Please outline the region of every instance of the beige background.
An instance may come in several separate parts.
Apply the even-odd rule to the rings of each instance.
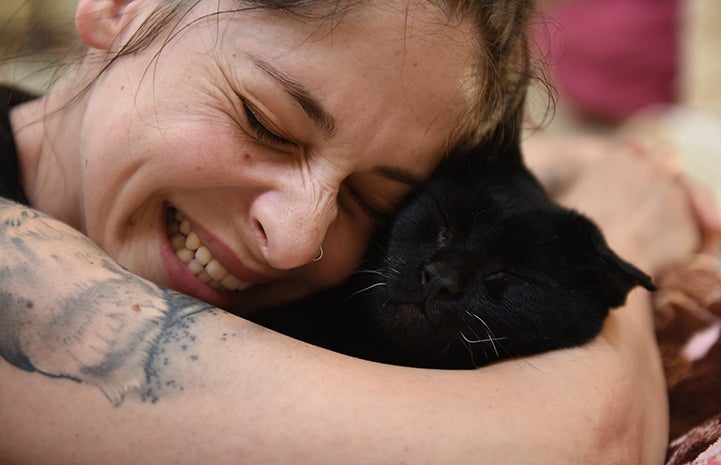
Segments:
[[[72,29],[74,12],[77,0],[0,0],[0,80],[19,82],[31,89],[43,90],[52,74],[52,70],[57,58],[63,54],[62,50],[73,41]]]
[[[77,0],[0,0],[0,34],[4,46],[18,42],[18,34],[24,39],[37,43],[47,43],[54,38],[53,34],[62,29],[65,33],[72,25],[74,11]]]
[[[14,14],[19,10],[23,10],[20,14],[26,14],[39,9],[54,10],[68,12],[72,12],[76,3],[76,0],[3,0],[0,4],[0,17],[6,19]]]

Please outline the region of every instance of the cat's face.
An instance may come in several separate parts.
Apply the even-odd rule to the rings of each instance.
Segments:
[[[509,180],[506,172],[499,183],[487,172],[481,182],[461,181],[468,173],[435,177],[429,185],[402,208],[392,225],[379,267],[383,284],[366,293],[373,302],[375,323],[388,341],[412,360],[438,360],[442,365],[477,366],[496,360],[584,342],[597,334],[609,310],[623,303],[629,290],[639,284],[652,286],[645,275],[615,255],[607,246],[597,227],[586,218],[549,201],[526,173],[519,173],[520,178]],[[468,183],[462,190],[458,188],[459,181]]]

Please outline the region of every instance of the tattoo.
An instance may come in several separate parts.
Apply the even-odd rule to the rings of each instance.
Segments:
[[[168,379],[165,368],[181,354],[193,361],[192,346],[195,340],[193,329],[199,314],[213,314],[217,309],[198,300],[158,286],[134,275],[111,259],[86,237],[71,228],[32,209],[0,199],[0,356],[17,368],[55,378],[62,378],[98,387],[115,407],[120,405],[128,393],[135,392],[145,401],[156,402],[162,392],[184,389],[178,380]]]

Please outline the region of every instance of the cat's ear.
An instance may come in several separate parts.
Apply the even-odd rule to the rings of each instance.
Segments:
[[[634,288],[639,285],[650,291],[657,290],[651,278],[637,267],[622,259],[604,244],[605,249],[603,257],[606,266],[605,277],[601,281],[604,288],[607,289],[606,296],[610,308],[617,307],[623,305],[629,292]]]
[[[592,249],[596,255],[595,259],[596,263],[592,268],[594,276],[592,284],[598,297],[602,298],[609,308],[619,307],[625,303],[628,293],[638,285],[650,291],[655,291],[656,287],[649,276],[637,267],[618,256],[608,245],[599,229],[592,223],[592,231],[587,237],[592,241]]]

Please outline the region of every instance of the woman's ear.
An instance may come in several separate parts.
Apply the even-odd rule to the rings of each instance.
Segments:
[[[135,0],[79,0],[75,17],[75,24],[77,32],[82,41],[89,46],[102,50],[110,50],[117,37],[133,18],[135,8],[130,8],[131,5],[136,4]]]

